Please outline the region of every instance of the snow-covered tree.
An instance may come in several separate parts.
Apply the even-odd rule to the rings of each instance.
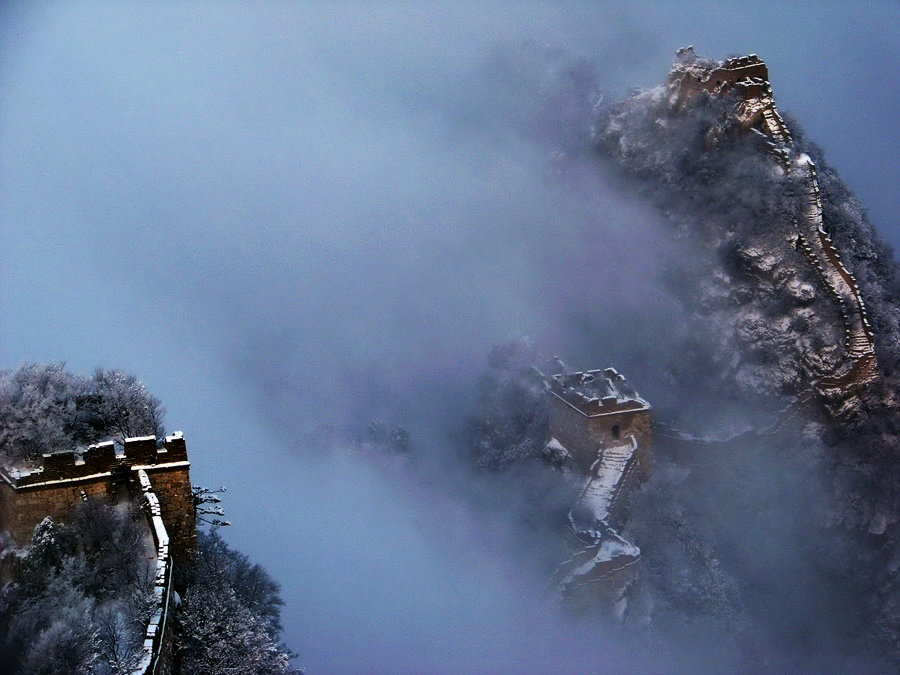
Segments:
[[[490,369],[479,381],[479,415],[468,420],[467,429],[468,444],[479,466],[495,471],[517,461],[543,458],[542,452],[547,433],[547,420],[544,402],[543,378],[533,365],[538,362],[538,356],[528,344],[522,341],[513,341],[493,347],[488,358]]]
[[[96,401],[94,411],[102,422],[106,431],[121,440],[128,437],[143,435],[161,435],[163,430],[162,423],[164,412],[161,402],[148,391],[147,387],[134,376],[121,371],[98,368],[95,372],[92,379],[93,388],[92,392]]]
[[[232,673],[263,674],[296,672],[290,665],[291,652],[277,641],[281,601],[278,595],[278,586],[260,566],[251,563],[246,556],[230,548],[216,533],[201,533],[198,539],[198,549],[185,596],[179,622],[178,640],[183,672],[193,674]]]
[[[149,614],[152,580],[136,523],[138,514],[96,502],[88,502],[80,505],[67,525],[58,524],[47,518],[36,527],[31,544],[14,560],[12,581],[4,587],[0,599],[0,661],[2,672],[49,673],[126,673],[134,663]]]
[[[380,421],[372,421],[368,425],[364,433],[359,440],[361,446],[381,452],[399,455],[409,455],[411,448],[410,437],[407,429],[402,426],[395,426],[389,429],[385,423]]]
[[[142,657],[142,648],[143,630],[150,605],[148,597],[148,602],[138,603],[121,600],[107,603],[94,612],[93,620],[97,633],[98,666],[96,670],[114,675],[123,675],[133,672]]]
[[[71,427],[76,415],[75,404],[79,389],[77,378],[66,372],[61,364],[29,364],[21,367],[16,372],[0,371],[0,452],[11,458],[35,458],[44,453],[72,446]]]
[[[0,460],[11,463],[38,458],[44,453],[73,449],[77,446],[112,438],[120,440],[133,435],[162,435],[164,410],[159,400],[150,394],[145,385],[132,375],[114,370],[98,369],[92,377],[84,377],[67,372],[61,363],[24,365],[14,372],[0,370]]]
[[[224,519],[225,514],[221,505],[220,507],[221,499],[220,495],[227,491],[224,486],[217,489],[213,489],[197,485],[192,486],[192,487],[192,497],[195,509],[195,514],[197,521],[213,527],[218,527],[229,526],[231,523]]]

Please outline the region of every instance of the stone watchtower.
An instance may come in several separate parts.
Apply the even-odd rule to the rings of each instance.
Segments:
[[[30,469],[0,468],[0,530],[6,531],[18,544],[28,543],[36,525],[48,516],[62,521],[77,502],[97,498],[113,501],[141,498],[148,487],[141,484],[140,472],[144,472],[157,497],[160,514],[171,540],[172,551],[177,557],[193,550],[196,539],[195,509],[189,474],[190,464],[183,434],[177,432],[162,439],[152,436],[128,438],[121,445],[110,441],[89,446],[81,454],[71,451],[43,455],[40,466]]]
[[[563,445],[582,471],[587,474],[596,460],[599,450],[606,447],[621,446],[633,438],[637,444],[635,459],[642,479],[649,478],[652,467],[651,440],[651,407],[613,367],[605,369],[551,376],[548,390],[550,435]]]

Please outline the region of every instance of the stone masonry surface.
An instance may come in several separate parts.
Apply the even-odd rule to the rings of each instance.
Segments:
[[[8,532],[17,543],[27,544],[36,525],[47,516],[62,521],[74,505],[83,498],[96,498],[114,501],[124,498],[139,498],[142,494],[138,479],[138,471],[145,470],[159,499],[162,516],[168,529],[175,555],[189,554],[195,543],[195,512],[189,474],[190,465],[183,435],[177,433],[158,440],[153,436],[129,438],[120,446],[110,441],[93,445],[79,453],[72,451],[43,455],[41,466],[31,469],[0,467],[0,529]]]

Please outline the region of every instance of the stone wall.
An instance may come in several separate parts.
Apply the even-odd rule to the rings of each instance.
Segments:
[[[173,671],[174,647],[173,641],[174,629],[172,619],[175,609],[173,586],[173,575],[174,563],[170,554],[170,536],[164,523],[160,502],[145,470],[137,470],[137,481],[143,496],[143,507],[156,548],[156,572],[154,578],[153,601],[154,605],[145,632],[140,662],[137,667],[132,671],[132,675],[167,675]]]
[[[177,552],[193,551],[196,546],[196,519],[188,467],[178,468],[167,468],[147,467],[146,470],[154,490],[159,498],[162,517],[172,542],[173,550]]]
[[[174,612],[173,571],[176,557],[190,555],[196,544],[195,510],[185,441],[179,433],[159,441],[153,436],[126,439],[120,448],[110,441],[92,446],[80,453],[70,452],[44,455],[41,466],[29,469],[0,469],[0,528],[10,534],[18,544],[29,542],[36,525],[48,516],[62,522],[75,505],[83,499],[141,499],[156,548],[156,572],[154,582],[154,608],[145,632],[140,664],[133,673],[143,675],[166,675],[173,672],[172,616]]]
[[[170,530],[176,555],[190,554],[196,544],[195,515],[185,440],[179,433],[159,441],[153,436],[126,439],[120,448],[110,441],[86,448],[80,455],[73,451],[43,455],[41,466],[30,469],[14,469],[0,468],[0,529],[7,531],[18,544],[25,544],[30,540],[35,526],[48,515],[58,521],[64,520],[75,504],[86,498],[115,500],[139,497],[142,493],[137,477],[139,470],[146,470],[159,497],[163,516]]]
[[[78,479],[60,484],[24,487],[18,490],[7,481],[0,481],[0,528],[9,533],[16,542],[21,544],[29,541],[36,525],[49,515],[56,522],[64,520],[73,506],[83,498],[108,498],[110,494],[110,485],[107,476],[87,479]]]

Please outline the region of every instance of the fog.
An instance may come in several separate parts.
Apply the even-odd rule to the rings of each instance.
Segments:
[[[900,235],[891,222],[898,149],[893,127],[895,95],[897,4],[783,3],[553,4],[485,8],[484,4],[292,5],[37,3],[3,5],[0,30],[0,368],[28,361],[64,360],[79,372],[100,365],[133,371],[166,403],[168,428],[186,431],[195,483],[228,486],[226,538],[269,569],[283,587],[285,638],[309,672],[552,672],[717,668],[715,652],[674,644],[642,650],[608,627],[564,621],[547,601],[542,533],[518,527],[515,487],[469,474],[452,434],[475,407],[474,387],[491,345],[526,335],[542,354],[559,354],[580,369],[616,365],[663,411],[678,404],[655,365],[675,358],[683,316],[660,277],[692,264],[655,211],[605,178],[600,163],[579,155],[594,103],[662,82],[675,49],[689,43],[709,57],[756,51],[770,64],[776,100],[805,124],[896,246]],[[374,462],[344,441],[374,419],[409,428],[420,468]]]

